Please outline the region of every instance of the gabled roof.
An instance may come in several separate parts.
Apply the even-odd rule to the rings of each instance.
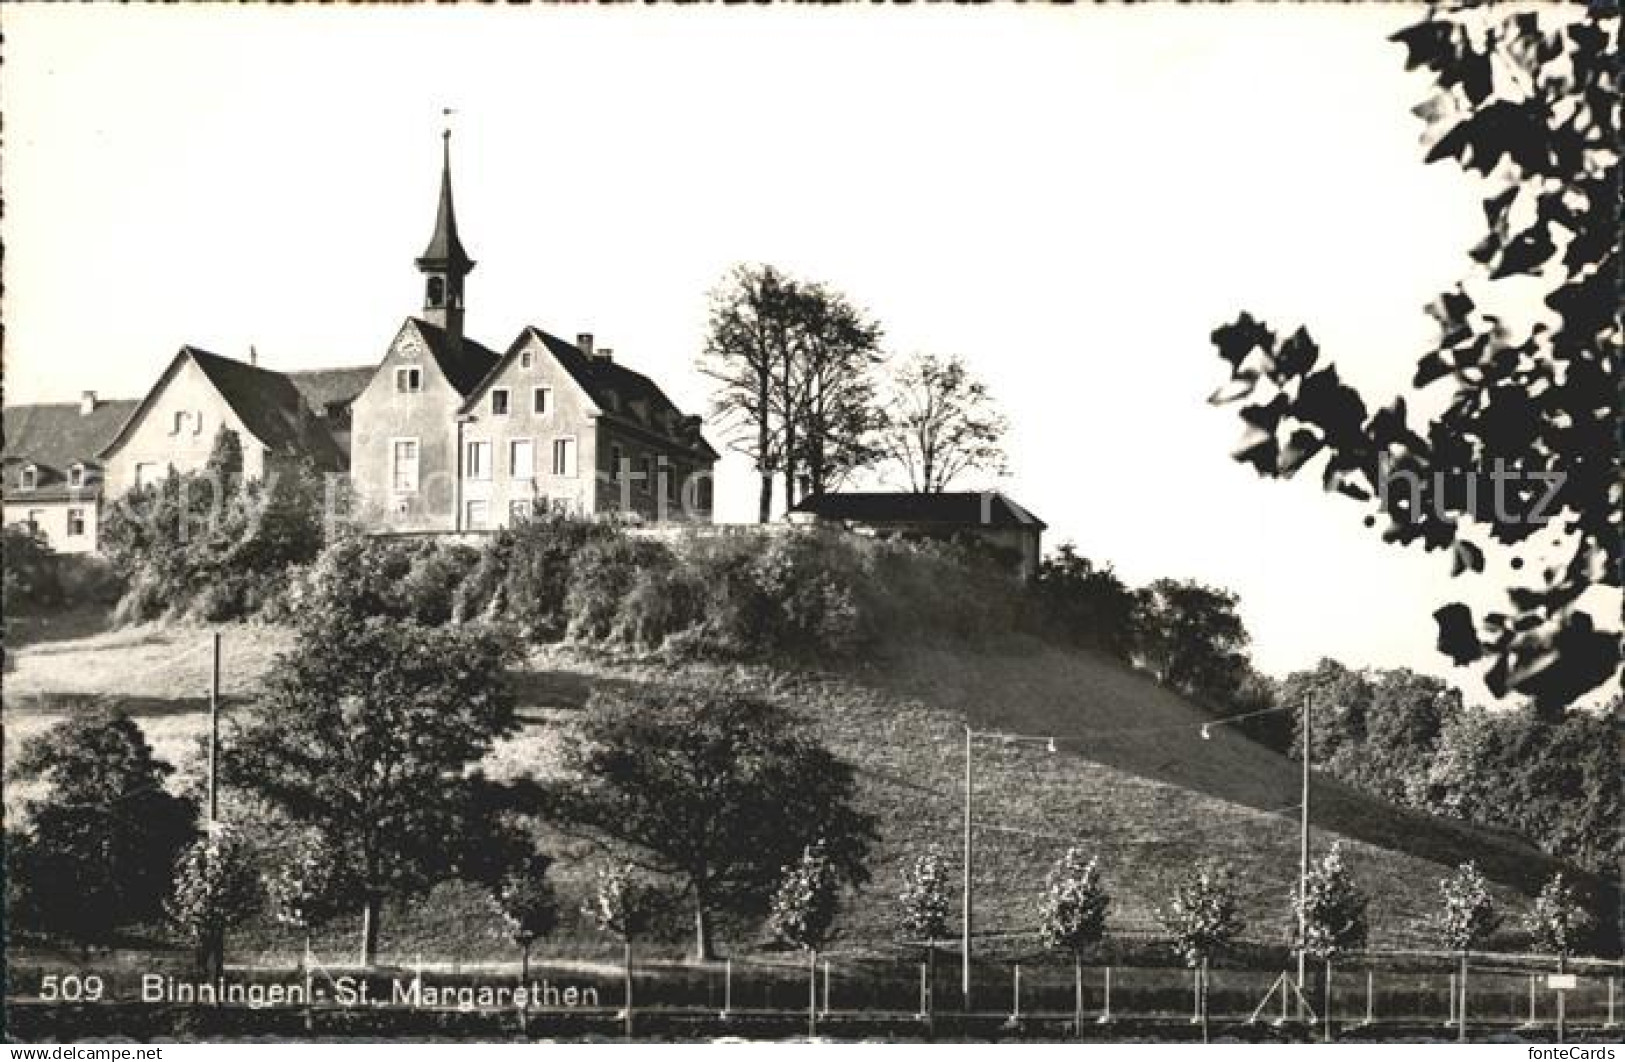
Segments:
[[[181,349],[151,390],[134,409],[114,437],[98,453],[104,458],[114,451],[174,377],[181,364],[189,360],[196,364],[257,443],[278,454],[307,456],[322,466],[342,467],[344,455],[318,421],[300,391],[285,374],[240,362],[187,345]]]
[[[873,524],[931,524],[967,527],[1024,527],[1044,530],[1047,525],[999,491],[927,493],[899,492],[833,492],[811,495],[792,507],[791,513],[812,515],[821,519]]]
[[[318,412],[325,412],[336,406],[348,405],[366,386],[377,370],[376,366],[360,366],[358,367],[290,371],[285,374],[309,404]]]
[[[461,396],[468,397],[494,369],[503,357],[465,335],[455,348],[445,330],[434,324],[419,318],[409,318],[409,322],[416,328],[446,378]]]
[[[630,417],[616,413],[617,406],[610,396],[617,395],[622,406],[635,402],[643,402],[655,422],[663,414],[679,420],[685,415],[651,379],[610,359],[589,356],[576,346],[535,326],[528,326],[479,385],[470,392],[463,411],[469,411],[488,385],[518,354],[530,338],[542,344],[596,405],[602,413],[636,430],[662,438],[668,437]],[[696,445],[680,437],[669,440],[700,450],[715,459],[719,455],[701,433]]]
[[[49,500],[74,496],[89,497],[100,482],[98,455],[139,403],[135,400],[103,400],[88,414],[82,414],[80,403],[59,403],[10,406],[4,409],[4,488],[8,497]],[[68,469],[76,463],[86,465],[85,491],[71,492],[66,488]],[[37,488],[31,492],[20,489],[21,470],[30,463],[38,469]]]

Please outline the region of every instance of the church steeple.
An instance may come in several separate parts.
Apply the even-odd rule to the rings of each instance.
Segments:
[[[463,327],[465,278],[475,265],[462,247],[458,234],[452,194],[449,146],[451,131],[443,131],[443,170],[435,226],[427,248],[416,260],[417,268],[426,275],[423,315],[426,320],[443,328],[455,345],[461,342]]]

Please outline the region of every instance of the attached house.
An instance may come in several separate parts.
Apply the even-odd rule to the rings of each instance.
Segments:
[[[319,472],[342,472],[346,461],[323,416],[315,410],[289,376],[188,346],[181,349],[98,456],[105,470],[106,488],[111,496],[165,478],[171,469],[181,472],[203,469],[222,429],[236,433],[242,447],[244,476],[261,479],[284,467],[304,463]]]
[[[1047,525],[999,491],[925,493],[901,492],[829,492],[807,496],[791,509],[787,517],[795,524],[835,527],[881,537],[923,538],[943,540],[968,540],[981,543],[1005,558],[1023,579],[1035,578],[1041,556],[1041,537]]]
[[[10,406],[4,412],[5,454],[3,465],[4,519],[5,524],[30,524],[42,533],[56,551],[69,554],[97,551],[105,486],[99,454],[138,405],[135,400],[100,401],[95,392],[85,392],[80,402]]]
[[[535,327],[525,328],[501,355],[464,334],[465,280],[474,265],[459,240],[452,197],[448,146],[444,162],[435,229],[416,266],[425,276],[423,311],[400,326],[384,358],[351,406],[350,473],[365,523],[385,532],[486,532],[538,511],[561,511],[581,515],[617,514],[641,522],[710,521],[712,506],[711,472],[718,455],[701,434],[699,417],[685,416],[652,380],[615,362],[611,350],[594,348],[592,335],[579,335],[574,345]]]

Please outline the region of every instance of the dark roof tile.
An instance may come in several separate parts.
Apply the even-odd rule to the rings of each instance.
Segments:
[[[927,493],[899,492],[833,492],[809,496],[792,508],[791,513],[811,515],[822,519],[877,524],[893,523],[1004,527],[1035,527],[1041,530],[1048,526],[999,491]]]

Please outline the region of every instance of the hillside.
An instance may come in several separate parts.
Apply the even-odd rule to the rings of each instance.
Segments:
[[[611,658],[559,648],[538,651],[515,678],[526,726],[492,755],[491,771],[504,775],[556,770],[556,740],[597,683],[666,679],[701,685],[737,682],[803,712],[836,751],[857,765],[864,800],[881,825],[871,886],[847,905],[845,941],[881,949],[894,939],[895,896],[903,863],[930,844],[941,844],[957,861],[962,825],[964,725],[1056,737],[1057,750],[978,739],[975,758],[977,931],[1000,941],[1031,928],[1029,910],[1050,864],[1069,841],[1099,855],[1115,899],[1111,927],[1121,938],[1155,934],[1154,910],[1170,878],[1198,858],[1222,859],[1236,870],[1253,940],[1276,944],[1285,925],[1286,893],[1297,872],[1298,765],[1223,727],[1201,739],[1202,712],[1135,672],[1087,655],[1016,640],[995,653],[973,655],[957,649],[917,650],[851,674],[786,673],[759,666],[683,665]],[[18,649],[5,682],[6,757],[64,712],[93,699],[127,702],[163,758],[179,765],[191,758],[202,733],[208,676],[207,633],[201,629],[147,627]],[[1373,895],[1374,947],[1426,945],[1420,922],[1435,903],[1435,880],[1453,863],[1474,858],[1517,908],[1554,866],[1551,860],[1516,839],[1390,807],[1328,780],[1316,779],[1313,800],[1315,849],[1346,838],[1356,872]],[[431,948],[448,957],[475,958],[497,948],[496,926],[469,891],[448,886],[423,905],[385,921],[385,953]],[[289,636],[275,627],[227,627],[223,671],[226,702],[240,704]],[[561,946],[597,949],[593,935],[568,926]],[[584,885],[585,870],[560,867],[567,896]],[[271,951],[285,944],[268,928],[254,938]],[[1031,948],[1030,941],[1012,936],[1001,946],[1017,953]],[[26,794],[8,785],[8,811]]]

